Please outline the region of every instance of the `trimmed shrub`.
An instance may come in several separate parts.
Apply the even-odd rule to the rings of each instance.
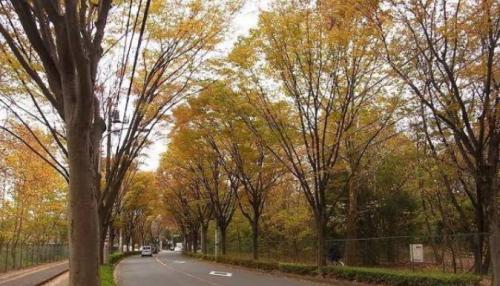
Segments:
[[[481,278],[478,276],[470,274],[462,274],[460,275],[447,273],[427,272],[415,272],[377,268],[351,267],[328,266],[321,269],[324,276],[330,278],[335,278],[353,281],[372,283],[380,283],[389,285],[406,286],[474,286],[479,285]],[[286,273],[314,276],[319,274],[318,268],[314,265],[287,263],[281,263],[269,261],[257,261],[224,256],[215,257],[211,255],[207,255],[185,252],[184,255],[197,258],[246,267],[269,271],[276,270]]]
[[[300,264],[288,263],[279,263],[279,270],[283,272],[296,274],[303,275],[316,275],[318,274],[317,270],[317,266],[311,265]]]
[[[418,272],[402,271],[389,269],[354,267],[346,267],[328,266],[323,269],[323,272],[329,277],[344,279],[354,281],[373,283],[381,283],[402,286],[435,286],[439,285],[446,286],[450,285],[459,286],[473,286],[478,285],[481,279],[479,276],[468,274],[458,274],[427,272]]]
[[[118,252],[112,253],[109,258],[109,264],[113,265],[117,263],[122,259],[129,256],[134,255],[140,254],[140,251],[132,251],[128,252],[122,252],[124,253]]]

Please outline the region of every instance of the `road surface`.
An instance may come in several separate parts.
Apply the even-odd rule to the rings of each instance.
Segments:
[[[29,286],[38,285],[54,277],[67,271],[68,269],[68,261],[63,261],[61,262],[51,263],[18,271],[12,272],[7,273],[0,276],[0,286]]]
[[[152,257],[146,257],[134,256],[126,259],[120,262],[116,269],[116,274],[118,282],[118,286],[183,286],[227,286],[231,285],[240,286],[282,286],[343,285],[345,284],[326,284],[287,277],[283,277],[276,274],[258,272],[216,263],[203,261],[197,259],[185,257],[178,253],[170,252],[162,252]]]

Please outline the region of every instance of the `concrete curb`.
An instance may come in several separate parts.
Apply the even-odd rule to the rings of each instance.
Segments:
[[[61,272],[41,282],[40,282],[34,286],[39,286],[49,283],[51,281],[56,279],[62,275],[70,271],[68,270],[70,269],[62,271]]]
[[[120,259],[117,264],[113,266],[113,279],[116,285],[118,286],[118,267],[123,260],[127,258],[125,257],[124,259]]]

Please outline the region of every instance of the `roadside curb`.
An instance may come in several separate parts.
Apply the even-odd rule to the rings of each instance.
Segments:
[[[47,279],[43,281],[38,283],[39,284],[35,284],[35,286],[40,286],[44,285],[48,283],[69,272],[69,269],[66,269],[55,275],[50,278]]]
[[[115,263],[117,264],[113,266],[113,280],[114,280],[116,285],[118,286],[118,276],[117,271],[118,273],[118,267],[120,264],[125,258],[120,260],[119,259],[118,263]]]

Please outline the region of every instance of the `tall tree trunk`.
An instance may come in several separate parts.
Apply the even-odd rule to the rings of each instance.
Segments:
[[[498,211],[498,205],[496,206],[497,210],[496,213],[493,217],[490,222],[490,234],[489,241],[490,245],[491,265],[492,273],[493,277],[492,286],[500,286],[500,220],[499,218],[500,214]]]
[[[99,261],[100,265],[103,265],[105,262],[105,245],[106,233],[106,229],[101,222],[100,224],[99,222]]]
[[[354,178],[350,178],[348,185],[349,201],[349,205],[347,219],[346,233],[347,239],[345,245],[345,261],[347,265],[359,265],[359,244],[356,239],[358,235],[358,191],[355,185]]]
[[[219,242],[220,252],[223,256],[226,255],[226,236],[227,232],[226,230],[226,226],[219,226],[218,229],[219,229],[219,233],[218,238]]]
[[[326,265],[325,247],[326,245],[326,221],[323,215],[324,214],[321,214],[316,216],[315,220],[317,237],[317,248],[316,255],[317,253],[316,259],[317,265],[320,269]]]
[[[119,251],[120,253],[123,252],[123,228],[124,227],[120,226],[119,233]]]
[[[252,244],[253,258],[254,260],[258,260],[259,258],[259,247],[258,243],[259,233],[259,223],[258,218],[254,218],[254,219],[252,222]]]
[[[207,224],[203,224],[202,222],[201,229],[201,243],[202,253],[206,255],[207,253],[208,255],[208,244],[207,246],[208,238],[208,222]]]
[[[196,253],[198,249],[198,228],[194,228],[192,232],[192,241],[193,253]]]
[[[477,234],[474,240],[474,272],[476,273],[483,274],[487,272],[483,264],[485,255],[484,251],[485,243],[485,237],[484,233],[488,232],[487,214],[485,212],[485,208],[487,208],[488,200],[487,196],[489,189],[489,183],[488,175],[482,171],[479,171],[479,174],[475,178],[477,198],[478,203],[475,212],[477,228]]]
[[[88,156],[91,149],[91,130],[90,126],[74,126],[70,123],[66,125],[68,145],[70,178],[69,187],[69,207],[68,226],[69,230],[70,272],[70,285],[77,286],[81,285],[86,286],[99,285],[98,263],[99,261],[99,228],[96,197],[97,191],[95,188],[95,167],[92,161],[92,155]]]
[[[114,242],[116,238],[116,234],[114,228],[113,230],[111,223],[108,227],[109,238],[108,249],[108,257],[113,252]]]

